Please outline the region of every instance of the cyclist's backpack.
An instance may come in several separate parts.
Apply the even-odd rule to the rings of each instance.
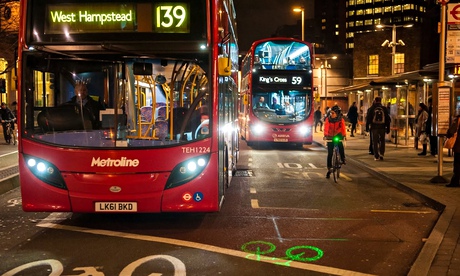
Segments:
[[[374,110],[374,116],[372,122],[374,124],[384,124],[385,122],[385,113],[382,106],[377,106]]]

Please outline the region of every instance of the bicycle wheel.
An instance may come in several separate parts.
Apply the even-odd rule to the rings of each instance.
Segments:
[[[6,135],[5,139],[7,144],[10,144],[11,142],[12,135],[12,131],[11,127],[7,126]]]
[[[334,182],[337,182],[339,171],[339,165],[338,150],[334,148],[332,159],[332,171]]]
[[[13,145],[16,145],[17,141],[15,130],[16,129],[12,129],[11,132],[11,136],[13,141]]]

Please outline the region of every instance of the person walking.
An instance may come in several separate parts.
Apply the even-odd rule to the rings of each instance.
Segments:
[[[429,136],[430,150],[430,154],[433,156],[437,155],[437,153],[438,141],[437,143],[438,138],[434,132],[432,130],[432,115],[433,111],[432,98],[428,98],[428,118],[426,122],[426,131],[428,138]]]
[[[418,140],[422,145],[422,151],[417,155],[421,156],[425,156],[427,153],[427,144],[429,140],[429,137],[427,133],[428,108],[424,103],[420,103],[418,112],[417,117],[417,122],[416,129]],[[430,129],[431,131],[431,126]]]
[[[385,152],[385,133],[390,133],[390,127],[391,119],[388,113],[387,108],[382,105],[380,97],[376,97],[372,106],[368,110],[366,121],[366,133],[370,130],[373,146],[374,160],[383,160]]]
[[[449,138],[453,137],[456,132],[457,136],[454,145],[452,149],[454,155],[453,170],[453,175],[451,179],[449,184],[446,185],[446,187],[459,187],[460,185],[460,136],[459,132],[460,128],[458,127],[459,125],[460,115],[457,115],[455,119],[454,119],[447,132],[446,137]]]
[[[358,120],[358,109],[356,105],[356,102],[353,102],[348,111],[347,116],[351,124],[351,131],[350,137],[354,137],[354,133],[356,132],[356,127]]]
[[[317,109],[314,113],[314,121],[315,129],[315,133],[317,133],[317,129],[318,123],[320,126],[320,131],[322,131],[323,124],[322,117],[321,107],[319,105]]]

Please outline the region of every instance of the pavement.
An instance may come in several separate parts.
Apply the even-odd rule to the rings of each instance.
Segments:
[[[453,188],[445,187],[452,175],[453,158],[445,148],[442,155],[433,157],[429,153],[425,156],[418,155],[421,150],[421,144],[418,151],[414,146],[413,137],[409,140],[399,140],[397,145],[389,140],[386,144],[386,149],[383,161],[375,161],[373,155],[368,154],[369,142],[369,136],[355,133],[355,137],[350,137],[348,132],[345,144],[345,153],[347,160],[347,166],[358,166],[377,177],[384,179],[387,183],[400,189],[440,212],[440,216],[429,237],[426,238],[425,243],[420,253],[417,257],[408,275],[412,276],[433,275],[460,275],[460,248],[459,244],[460,230],[460,194],[460,188]],[[17,159],[17,150],[6,146],[1,146],[0,152],[4,149],[10,153],[0,154],[0,193],[18,187],[17,161],[8,160],[7,165],[2,163],[2,159],[7,159],[13,154]],[[324,146],[323,132],[314,133],[313,139],[316,144]]]
[[[445,187],[449,182],[453,172],[453,156],[444,148],[442,155],[432,156],[429,152],[429,145],[427,156],[418,156],[421,151],[421,144],[418,151],[415,147],[413,137],[408,140],[399,140],[397,144],[387,139],[385,152],[383,161],[375,161],[373,155],[369,155],[369,136],[358,134],[351,138],[347,132],[347,139],[345,143],[345,153],[348,165],[359,166],[377,176],[386,180],[388,183],[404,191],[440,212],[440,216],[431,233],[414,263],[408,275],[412,276],[431,275],[460,275],[460,239],[460,188]],[[324,146],[323,133],[319,131],[314,136],[313,141]]]

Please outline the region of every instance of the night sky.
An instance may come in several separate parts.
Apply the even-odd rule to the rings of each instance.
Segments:
[[[236,9],[238,29],[239,45],[240,51],[247,51],[254,40],[271,37],[278,27],[284,25],[295,25],[298,20],[301,20],[301,13],[296,13],[291,10],[295,7],[299,7],[303,5],[305,8],[305,19],[309,18],[313,18],[313,0],[234,0]]]

